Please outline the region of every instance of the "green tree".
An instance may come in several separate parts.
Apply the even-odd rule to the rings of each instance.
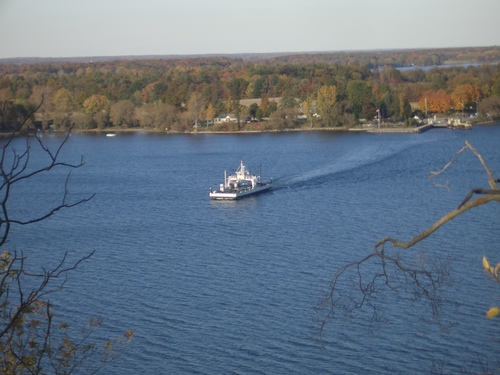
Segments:
[[[255,98],[261,98],[263,95],[265,89],[266,79],[263,77],[258,77],[253,83],[252,97]]]
[[[269,96],[264,96],[261,100],[260,109],[262,113],[262,116],[268,116]]]
[[[500,72],[498,72],[491,77],[491,81],[492,81],[490,88],[491,94],[495,96],[500,96]]]
[[[257,112],[259,109],[259,105],[258,107],[257,103],[252,103],[249,107],[249,114],[254,120],[257,116]]]
[[[258,122],[259,120],[259,122],[263,120],[263,114],[261,109],[259,107],[256,111],[256,115],[255,116],[257,120]]]
[[[35,119],[33,110],[37,108],[27,101],[18,101],[8,100],[0,103],[0,129],[4,131],[10,132],[17,129],[21,126],[20,130],[24,133],[34,129],[34,125]]]
[[[353,112],[357,118],[363,115],[368,115],[366,108],[367,104],[369,104],[371,99],[371,91],[366,82],[361,80],[353,80],[348,82],[347,87],[347,96],[348,100],[352,103],[352,108]]]
[[[407,125],[409,125],[411,116],[411,106],[404,93],[401,93],[399,97],[399,114],[400,118],[404,120]]]
[[[233,78],[227,83],[227,87],[229,91],[229,98],[230,106],[236,115],[237,121],[238,130],[240,130],[241,124],[241,113],[242,109],[240,103],[240,101],[247,88],[248,84],[243,78]]]
[[[0,131],[10,131],[19,124],[20,113],[18,107],[16,107],[11,99],[7,99],[3,100],[0,100]]]
[[[268,117],[272,115],[272,114],[278,110],[278,106],[276,102],[277,101],[272,100],[268,103],[267,107],[267,111],[266,113]]]
[[[283,92],[282,97],[280,104],[281,109],[282,108],[287,108],[285,109],[295,108],[297,105],[293,91],[288,89]]]

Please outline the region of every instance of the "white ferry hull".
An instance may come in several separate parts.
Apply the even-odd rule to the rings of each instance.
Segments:
[[[220,200],[235,200],[250,196],[259,194],[268,190],[272,188],[272,184],[270,183],[264,185],[255,187],[256,188],[246,190],[238,191],[211,191],[209,195],[211,199]]]

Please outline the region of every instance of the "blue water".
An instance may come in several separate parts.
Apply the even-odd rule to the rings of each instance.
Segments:
[[[420,70],[427,71],[436,68],[446,68],[461,67],[465,68],[472,67],[477,67],[485,65],[495,65],[498,63],[496,62],[492,63],[482,63],[450,64],[437,65],[421,66],[411,66],[401,67],[395,68],[401,71],[409,71],[417,69],[422,69]]]
[[[50,298],[56,305],[57,318],[80,327],[93,315],[106,318],[99,335],[113,337],[129,329],[135,329],[133,344],[104,374],[266,374],[455,373],[498,367],[500,321],[484,319],[486,309],[499,303],[500,290],[482,271],[481,256],[500,262],[498,205],[492,204],[469,213],[442,228],[412,252],[426,251],[434,260],[452,258],[450,279],[444,291],[448,303],[443,306],[442,324],[448,331],[429,321],[429,307],[423,302],[415,303],[388,293],[380,293],[380,304],[387,322],[371,330],[369,310],[330,322],[319,337],[318,331],[327,311],[315,309],[327,290],[331,278],[339,266],[369,254],[377,240],[388,235],[407,240],[459,204],[471,187],[488,187],[485,174],[477,160],[467,152],[439,182],[449,182],[450,190],[437,188],[427,178],[428,173],[442,168],[467,139],[483,156],[497,177],[500,173],[500,126],[486,126],[467,131],[433,130],[420,134],[363,134],[320,132],[230,135],[186,135],[120,134],[112,138],[101,135],[72,135],[63,152],[63,159],[77,163],[83,154],[86,165],[72,172],[69,183],[70,200],[96,193],[90,203],[62,212],[41,223],[12,230],[7,247],[25,252],[32,267],[55,265],[66,250],[73,261],[95,249],[95,255],[69,276],[65,289]],[[231,172],[242,160],[255,173],[261,166],[264,179],[273,177],[276,187],[269,193],[235,202],[215,202],[208,199],[209,187],[221,183],[224,168]],[[12,214],[27,218],[61,201],[66,174],[57,170],[19,187],[13,195]],[[43,139],[52,148],[62,139],[50,134]],[[39,157],[31,158],[35,166],[42,162]]]

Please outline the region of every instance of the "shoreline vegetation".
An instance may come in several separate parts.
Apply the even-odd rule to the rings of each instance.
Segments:
[[[188,132],[180,132],[147,128],[122,128],[90,129],[71,129],[71,134],[88,133],[93,133],[105,135],[109,134],[132,133],[152,133],[172,135],[185,135],[208,134],[251,134],[274,133],[301,132],[348,132],[371,133],[421,133],[433,129],[438,129],[449,128],[444,124],[439,123],[435,124],[425,124],[413,127],[401,126],[382,127],[378,128],[373,125],[370,127],[356,127],[350,128],[346,127],[314,128],[295,128],[289,129],[247,130],[216,131],[208,130],[200,130]],[[473,126],[479,126],[500,125],[499,121],[487,121],[475,122]],[[50,131],[54,133],[62,133],[68,130],[60,130],[58,131]]]
[[[22,127],[23,132],[63,132],[70,129],[74,132],[131,132],[142,131],[174,134],[201,133],[249,133],[295,131],[319,131],[421,132],[438,117],[462,124],[493,121],[500,119],[500,47],[493,47],[406,50],[273,54],[251,54],[211,56],[163,56],[86,58],[76,59],[0,59],[0,133],[13,130],[27,114],[34,113]]]

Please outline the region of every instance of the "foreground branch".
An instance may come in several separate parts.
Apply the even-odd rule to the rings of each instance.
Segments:
[[[0,255],[0,372],[7,374],[34,374],[51,373],[58,374],[85,373],[95,373],[120,356],[132,339],[132,330],[115,340],[105,342],[101,348],[91,341],[91,336],[102,323],[102,319],[91,320],[88,327],[81,331],[81,338],[77,341],[71,336],[68,324],[54,324],[52,305],[47,298],[62,289],[65,285],[68,273],[73,271],[92,256],[93,252],[68,265],[66,252],[61,260],[54,268],[48,269],[42,267],[38,273],[27,271],[25,255],[5,250]],[[69,197],[69,182],[72,170],[81,167],[84,163],[82,158],[78,163],[72,164],[61,160],[61,150],[69,138],[69,131],[61,143],[53,150],[49,149],[38,136],[26,139],[25,148],[20,152],[14,148],[14,140],[29,119],[43,103],[32,110],[0,145],[0,235],[0,247],[6,243],[12,224],[23,225],[32,224],[45,220],[63,209],[75,207],[92,199],[94,195],[74,200]],[[68,168],[61,201],[53,207],[38,215],[24,220],[17,218],[9,210],[12,190],[22,182],[32,182],[31,178],[57,168]],[[45,160],[44,166],[32,168],[31,161],[36,158]],[[33,152],[32,145],[39,146],[37,154]]]
[[[440,175],[453,165],[457,157],[468,149],[478,158],[486,173],[490,189],[472,189],[462,201],[457,208],[447,213],[425,230],[407,241],[403,241],[390,237],[383,238],[374,245],[373,252],[362,259],[342,266],[334,275],[330,282],[330,290],[319,306],[328,306],[328,313],[322,323],[321,331],[327,322],[340,312],[349,315],[355,310],[367,307],[371,309],[372,315],[372,322],[379,321],[380,313],[377,301],[377,293],[384,289],[391,291],[397,295],[404,294],[412,300],[425,300],[429,304],[434,318],[438,319],[441,300],[439,296],[439,289],[448,273],[448,261],[440,263],[430,262],[427,257],[421,257],[412,261],[408,252],[403,256],[397,249],[409,249],[433,234],[442,226],[467,211],[491,202],[500,202],[500,192],[497,185],[498,180],[494,176],[481,155],[466,141],[465,146],[453,155],[452,159],[440,171],[430,173],[430,179]],[[369,264],[375,266],[378,271],[373,273],[366,272],[364,266]],[[476,194],[482,196],[470,200]],[[386,244],[392,245],[389,249]]]
[[[65,137],[53,152],[42,141],[38,136],[34,137],[36,143],[39,147],[42,153],[47,159],[47,163],[42,167],[32,170],[28,169],[33,153],[31,142],[31,138],[26,140],[26,145],[24,150],[20,152],[13,147],[12,144],[18,133],[27,121],[42,104],[42,101],[10,135],[0,148],[0,174],[1,178],[0,187],[0,246],[4,244],[9,234],[10,230],[12,224],[24,225],[36,223],[44,220],[52,216],[61,210],[74,207],[90,201],[95,194],[73,201],[68,200],[68,185],[71,174],[71,170],[83,167],[84,161],[82,157],[78,163],[68,163],[61,160],[61,150],[65,145],[69,138],[71,129],[67,132]],[[11,216],[7,208],[12,189],[21,182],[28,181],[34,177],[50,171],[57,168],[66,168],[69,170],[65,182],[65,188],[61,203],[44,213],[36,217],[25,220],[18,219]],[[7,161],[11,159],[10,163]]]

